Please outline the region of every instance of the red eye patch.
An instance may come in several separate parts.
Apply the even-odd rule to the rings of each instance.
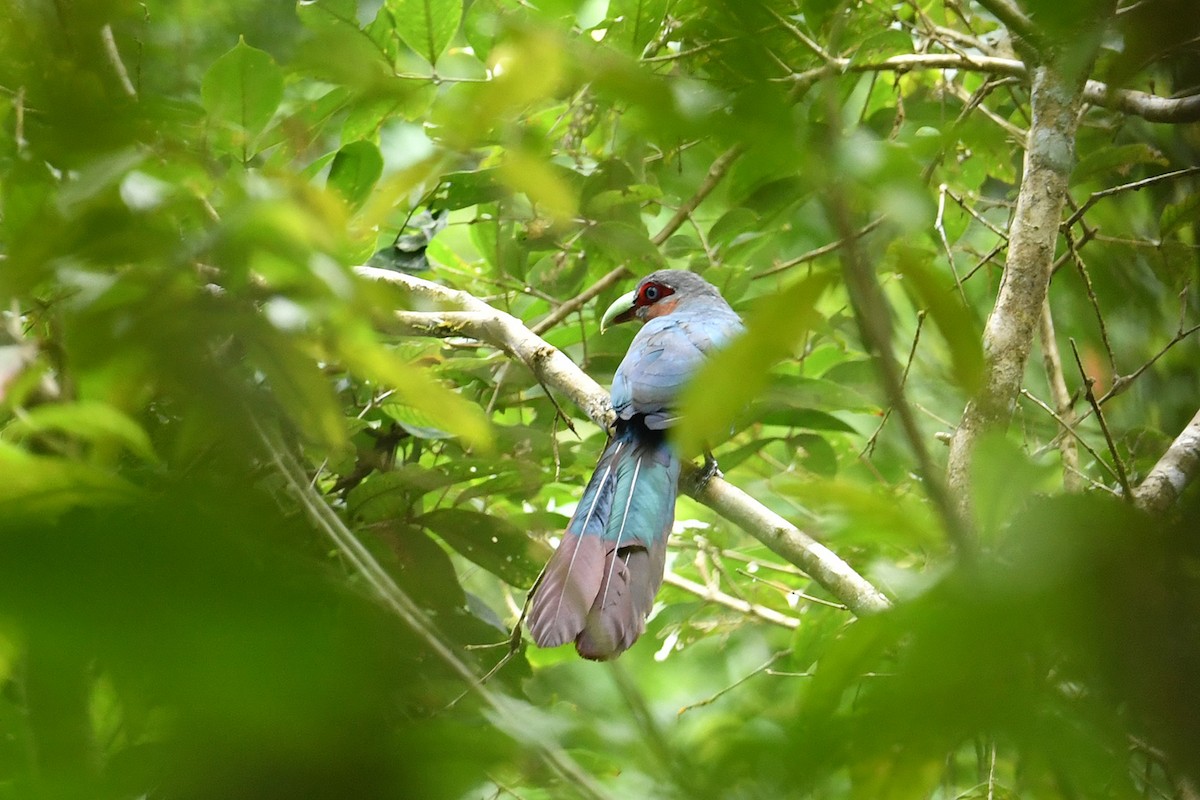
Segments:
[[[674,289],[664,284],[656,282],[649,282],[641,287],[638,293],[636,303],[637,306],[649,306],[675,293]]]

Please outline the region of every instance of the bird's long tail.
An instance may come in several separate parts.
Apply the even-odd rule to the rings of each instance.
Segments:
[[[649,430],[639,419],[619,422],[616,434],[608,444],[558,547],[543,571],[530,603],[527,625],[537,645],[550,648],[574,640],[581,656],[592,659],[611,659],[630,647],[642,632],[663,577],[667,539],[673,520],[680,463],[666,442],[663,431]]]

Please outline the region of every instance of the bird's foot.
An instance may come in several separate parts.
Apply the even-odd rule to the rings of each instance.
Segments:
[[[719,467],[717,460],[711,452],[706,450],[703,464],[695,476],[694,483],[694,488],[697,493],[703,491],[711,480],[718,477],[723,477],[723,474]]]

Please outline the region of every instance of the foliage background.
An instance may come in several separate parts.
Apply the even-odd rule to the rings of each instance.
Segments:
[[[1056,330],[1040,346],[1062,365],[1029,364],[1008,434],[980,442],[966,497],[974,555],[956,547],[915,446],[942,471],[943,446],[987,367],[982,331],[1002,281],[1005,235],[1020,182],[1031,99],[1003,3],[605,0],[302,0],[299,4],[17,0],[0,17],[0,283],[5,319],[0,368],[0,795],[7,797],[670,797],[1195,797],[1200,643],[1195,491],[1163,518],[1140,514],[1115,497],[1122,469],[1136,486],[1197,409],[1197,125],[1093,105],[1082,112],[1049,305]],[[691,499],[680,500],[671,581],[641,643],[611,666],[521,646],[480,691],[477,679],[502,660],[509,629],[602,444],[605,431],[524,367],[474,339],[395,336],[394,309],[430,310],[420,298],[352,271],[367,262],[464,290],[520,318],[605,384],[634,331],[598,332],[599,313],[638,276],[665,265],[699,270],[750,320],[751,333],[734,362],[716,366],[687,398],[688,435],[733,432],[716,450],[728,481],[824,542],[896,601],[893,611],[859,619],[795,567]],[[1188,2],[1148,1],[1118,11],[1082,0],[1023,6],[1050,42],[1110,86],[1191,98],[1200,82],[1199,20]],[[413,607],[392,608],[325,532],[350,527]],[[916,427],[907,432],[873,354],[899,363]],[[863,263],[885,303],[865,308],[846,284]],[[1107,438],[1082,396],[1083,371],[1106,393]]]

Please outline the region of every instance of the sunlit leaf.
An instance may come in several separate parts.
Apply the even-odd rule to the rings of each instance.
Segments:
[[[777,294],[762,299],[748,316],[746,333],[712,358],[689,383],[682,396],[683,419],[673,435],[681,451],[688,454],[700,452],[707,443],[720,442],[728,436],[731,422],[765,388],[769,369],[778,361],[790,355],[801,339],[820,319],[815,305],[832,280],[828,274],[816,274]]]
[[[55,517],[73,508],[126,503],[138,497],[135,487],[108,471],[95,468],[77,461],[32,454],[11,443],[0,440],[0,470],[6,477],[0,484],[0,518],[13,523],[30,519]]]
[[[500,178],[513,189],[527,195],[541,213],[548,215],[555,222],[564,223],[573,218],[577,211],[577,195],[569,180],[571,176],[533,155],[514,150],[509,152],[499,171]]]
[[[298,18],[306,25],[317,30],[329,28],[340,30],[357,32],[359,28],[357,17],[357,0],[299,0],[296,5]]]
[[[396,398],[421,415],[420,428],[435,428],[462,436],[475,446],[488,447],[492,438],[490,426],[481,409],[433,379],[425,369],[405,362],[385,350],[368,331],[352,328],[345,331],[345,336],[338,344],[339,353],[351,370],[394,389]]]
[[[261,131],[273,116],[283,97],[283,73],[269,54],[247,45],[244,39],[240,39],[237,45],[214,62],[205,75],[202,87],[202,99],[210,118],[219,123],[232,123],[251,136]]]
[[[92,401],[78,401],[71,403],[57,403],[45,404],[28,410],[3,429],[3,437],[19,441],[33,434],[55,431],[74,436],[90,443],[115,442],[149,463],[158,460],[149,437],[141,426],[119,410],[108,404]]]
[[[898,242],[889,253],[895,259],[896,269],[903,275],[936,326],[950,352],[954,378],[968,393],[975,392],[983,375],[983,357],[980,327],[951,285],[944,279],[934,274],[930,266],[931,253]]]
[[[331,165],[328,177],[328,185],[337,191],[353,206],[361,205],[383,172],[383,159],[378,148],[374,143],[366,141],[357,141],[344,146],[338,151]]]
[[[436,64],[457,31],[462,17],[463,0],[386,0],[395,21],[396,31],[405,42],[431,64]]]

